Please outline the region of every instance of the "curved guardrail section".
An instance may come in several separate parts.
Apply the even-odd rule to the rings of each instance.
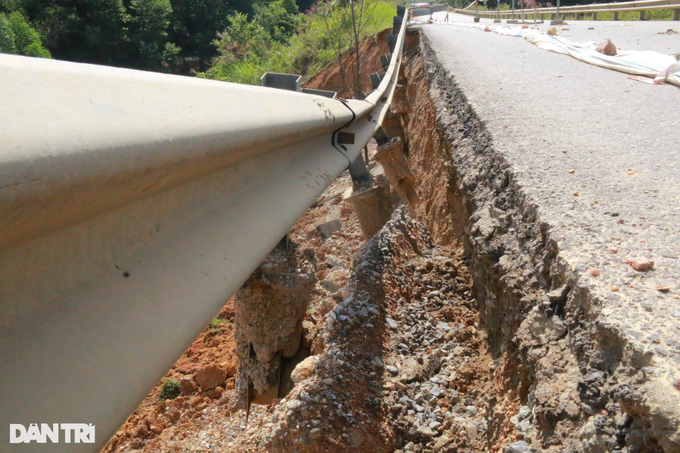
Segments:
[[[382,84],[364,100],[343,101],[308,94],[137,71],[5,55],[0,55],[0,271],[0,451],[91,452],[101,447],[221,307],[332,180],[346,169],[377,129],[389,106],[400,66],[406,16]],[[33,424],[93,423],[95,443],[65,443],[64,431],[59,443],[10,444],[10,424],[20,424],[27,429]]]
[[[619,12],[638,12],[642,14],[641,18],[644,18],[644,12],[656,10],[668,9],[673,10],[673,16],[672,20],[680,20],[680,0],[641,0],[639,1],[612,3],[600,3],[584,5],[553,7],[544,7],[533,9],[525,9],[523,13],[528,15],[534,13],[542,15],[569,14],[595,14],[603,12],[611,12],[615,14],[615,21]],[[451,9],[457,13],[469,15],[476,15],[488,18],[505,18],[518,16],[520,12],[519,8],[513,11],[509,10],[501,11],[477,11],[469,9]]]

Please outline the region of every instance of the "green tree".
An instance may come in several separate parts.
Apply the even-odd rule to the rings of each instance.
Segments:
[[[169,0],[131,0],[125,5],[127,13],[125,21],[126,25],[125,46],[126,52],[122,57],[126,66],[142,69],[151,69],[158,68],[162,61],[168,57],[168,30],[172,9]]]
[[[325,24],[327,39],[334,51],[339,63],[345,49],[351,48],[355,57],[353,63],[352,68],[348,68],[351,74],[341,65],[341,73],[346,90],[356,95],[361,92],[361,69],[363,57],[360,52],[360,41],[365,36],[366,32],[375,21],[376,11],[380,4],[380,0],[339,0],[335,2],[328,2],[319,6],[318,11]]]
[[[0,53],[17,54],[14,35],[10,24],[5,14],[0,14]]]
[[[252,22],[261,26],[268,35],[274,40],[280,42],[286,42],[299,26],[301,22],[297,7],[293,0],[279,0],[268,3],[259,2],[254,5],[254,17]]]
[[[184,59],[187,66],[194,67],[202,71],[207,67],[207,63],[218,53],[213,43],[218,37],[218,33],[225,31],[229,24],[228,16],[235,11],[247,14],[252,14],[252,5],[250,1],[244,0],[171,0],[172,10],[172,19],[171,34],[172,42],[181,49],[180,56]]]
[[[121,57],[124,40],[124,15],[125,11],[122,0],[19,0],[28,19],[44,37],[45,44],[55,57],[64,60],[114,65],[119,64],[125,59]]]
[[[0,13],[0,52],[29,56],[47,58],[51,58],[50,53],[43,47],[38,33],[29,25],[24,17],[17,11],[8,15]]]
[[[19,10],[19,6],[17,2],[17,0],[0,0],[0,13],[10,13]]]

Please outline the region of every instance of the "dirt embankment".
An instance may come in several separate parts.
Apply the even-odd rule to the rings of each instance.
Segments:
[[[309,81],[305,83],[305,88],[336,91],[339,98],[345,98],[349,97],[349,92],[348,87],[353,86],[352,79],[354,72],[351,68],[355,68],[356,62],[356,56],[354,52],[348,51],[341,59],[341,64],[336,63],[312,77]],[[360,43],[361,83],[361,88],[363,92],[367,94],[372,90],[369,75],[378,72],[382,72],[382,66],[379,60],[380,55],[390,54],[386,39],[386,36],[391,33],[391,29],[387,29],[373,36],[368,37]]]
[[[230,302],[166,376],[179,381],[181,396],[159,401],[160,383],[103,451],[112,452],[232,451],[237,452],[541,452],[661,452],[662,433],[653,431],[635,388],[642,379],[640,358],[628,357],[614,339],[593,323],[598,311],[562,261],[533,202],[522,193],[504,159],[494,151],[492,140],[450,75],[434,61],[417,33],[409,33],[398,88],[384,131],[402,140],[420,203],[412,208],[397,197],[392,218],[373,238],[363,238],[357,217],[344,195],[352,186],[347,174],[338,179],[292,229],[290,237],[310,260],[316,280],[302,324],[300,345],[311,353],[290,375],[292,389],[266,406],[253,405],[247,425],[235,395],[234,308]],[[381,68],[377,56],[388,53],[384,33],[361,44],[365,53],[364,78]],[[342,78],[336,65],[310,80],[308,87],[342,92]],[[340,220],[340,230],[321,236],[316,227],[331,220]],[[368,166],[379,173],[374,161]]]

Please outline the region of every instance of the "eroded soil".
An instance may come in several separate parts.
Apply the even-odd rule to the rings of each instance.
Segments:
[[[181,397],[159,401],[161,381],[104,449],[106,453],[138,451],[153,452],[505,452],[542,451],[651,453],[663,451],[626,391],[634,392],[634,377],[626,388],[612,377],[614,369],[622,377],[628,369],[614,345],[603,349],[607,332],[595,332],[589,321],[594,313],[561,264],[533,205],[514,182],[504,160],[494,153],[491,138],[447,73],[426,57],[426,47],[413,32],[407,36],[403,67],[385,133],[402,139],[420,203],[412,207],[393,193],[387,195],[395,210],[390,221],[372,238],[364,238],[357,216],[346,199],[353,186],[347,173],[338,178],[291,230],[290,240],[308,253],[317,281],[310,297],[302,331],[301,347],[311,355],[294,368],[290,393],[266,406],[252,405],[247,424],[234,390],[236,367],[232,302],[228,304],[165,376],[181,382]],[[309,87],[343,92],[338,67],[333,66],[310,82]],[[373,62],[364,66],[365,75],[378,70],[377,56],[388,52],[382,36],[362,43]],[[341,227],[327,236],[320,235],[317,226],[338,219]],[[380,166],[371,160],[369,167],[375,175],[382,175]]]
[[[408,124],[409,113],[423,125],[400,132],[409,145],[410,163],[419,174],[417,189],[422,202],[414,210],[392,194],[396,211],[386,226],[370,240],[364,239],[355,214],[345,199],[353,184],[347,174],[336,180],[293,228],[289,237],[298,247],[312,249],[317,283],[311,294],[303,328],[301,345],[313,356],[297,369],[296,384],[286,397],[267,406],[252,405],[247,424],[244,411],[238,410],[234,384],[237,362],[235,353],[233,300],[228,303],[105,447],[104,452],[267,451],[275,452],[360,451],[493,451],[518,439],[509,420],[520,408],[514,393],[505,391],[508,397],[498,398],[505,375],[515,372],[491,356],[475,300],[475,290],[455,218],[450,215],[446,189],[448,169],[432,125],[426,119],[435,117],[434,108],[425,95],[428,87],[418,55],[417,38],[411,35],[408,59],[411,80],[401,88],[402,103],[409,106],[402,116]],[[312,81],[312,87],[343,91],[335,66]],[[161,383],[170,378],[181,382],[181,395],[173,399],[160,400]],[[325,239],[315,227],[337,218],[342,226]],[[364,44],[373,56],[387,53],[383,40],[370,40]],[[365,67],[367,74],[379,68],[375,62]],[[378,175],[381,168],[371,161],[369,167]]]

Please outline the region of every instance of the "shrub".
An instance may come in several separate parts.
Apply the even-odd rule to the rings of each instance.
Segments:
[[[28,24],[26,20],[20,13],[15,11],[8,15],[0,13],[0,52],[29,56],[47,58],[51,58],[50,52],[43,47],[38,33]]]
[[[160,394],[160,400],[174,399],[180,396],[181,390],[180,384],[178,380],[174,379],[167,379],[163,382]]]

